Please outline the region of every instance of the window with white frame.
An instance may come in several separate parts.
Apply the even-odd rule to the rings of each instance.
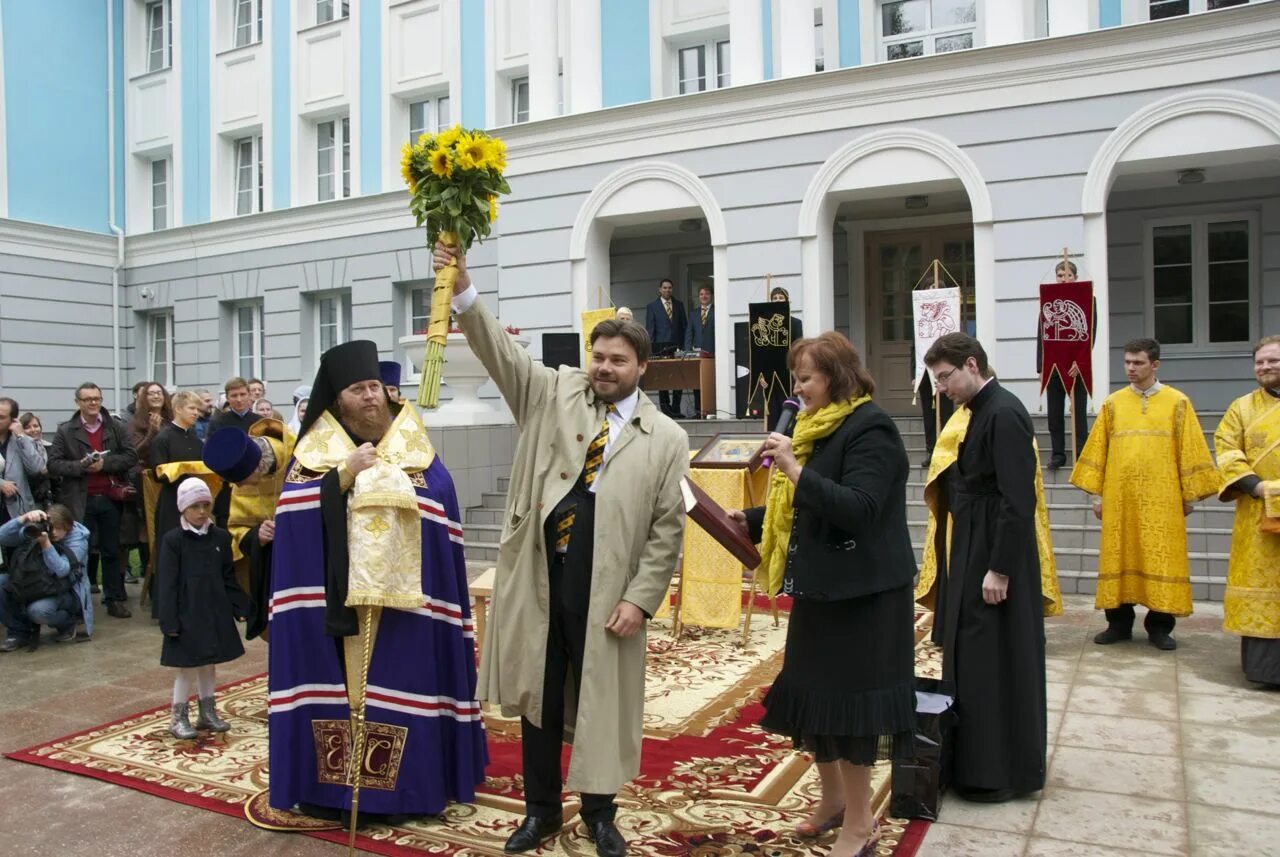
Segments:
[[[172,63],[172,15],[171,0],[157,0],[146,4],[147,43],[147,73],[169,68]]]
[[[409,103],[409,142],[414,144],[423,133],[436,134],[450,126],[450,97],[445,95],[436,97],[431,97]]]
[[[815,71],[820,72],[825,70],[825,52],[823,36],[823,16],[821,7],[815,7],[814,12],[815,65]]]
[[[880,7],[880,25],[881,53],[883,59],[893,60],[973,48],[977,22],[977,0],[882,0]]]
[[[432,294],[432,285],[425,285],[411,288],[408,293],[408,303],[409,333],[417,335],[425,334],[429,325]]]
[[[261,42],[263,37],[263,8],[264,0],[232,0],[234,4],[233,37],[233,47],[238,48]]]
[[[262,377],[265,341],[263,331],[263,310],[261,301],[236,304],[232,306],[235,375],[245,378]]]
[[[685,94],[727,87],[730,83],[730,40],[717,40],[701,44],[677,48],[677,94]]]
[[[351,298],[349,290],[317,296],[315,304],[316,314],[316,340],[320,354],[337,345],[350,341],[352,337],[351,318]]]
[[[235,214],[240,215],[256,213],[263,210],[264,194],[263,171],[263,139],[261,135],[239,138],[234,141],[235,165]]]
[[[351,193],[350,164],[350,121],[347,116],[317,123],[317,199],[323,201],[349,197]]]
[[[339,19],[349,19],[349,0],[316,0],[316,23],[321,24],[330,22]]]
[[[167,387],[173,383],[173,312],[162,312],[148,315],[147,347],[148,363],[148,377]]]
[[[513,125],[529,121],[529,80],[527,76],[511,79],[511,121]]]
[[[1246,344],[1254,338],[1255,316],[1253,301],[1257,276],[1256,217],[1250,214],[1189,217],[1147,224],[1148,292],[1153,336],[1163,344],[1201,347]]]
[[[158,159],[151,162],[151,188],[152,230],[161,230],[168,227],[169,193],[169,161],[165,159]]]
[[[1246,4],[1252,0],[1148,0],[1148,19],[1152,21],[1186,15],[1195,12],[1213,11]]]

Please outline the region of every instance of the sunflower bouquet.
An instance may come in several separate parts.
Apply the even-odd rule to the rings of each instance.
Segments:
[[[506,149],[503,142],[478,130],[466,130],[456,125],[436,135],[424,134],[415,142],[402,148],[401,172],[411,196],[410,209],[419,227],[426,225],[428,247],[433,249],[438,239],[465,252],[475,243],[488,237],[498,212],[498,196],[511,193],[505,177]],[[433,287],[427,346],[419,392],[419,406],[437,408],[453,288],[458,273],[456,266],[450,265],[438,273]]]

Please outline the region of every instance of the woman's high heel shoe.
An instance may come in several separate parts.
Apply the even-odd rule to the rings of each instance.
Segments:
[[[825,820],[815,825],[812,821],[807,819],[799,824],[794,828],[797,835],[804,838],[815,838],[843,825],[844,810],[843,806]]]

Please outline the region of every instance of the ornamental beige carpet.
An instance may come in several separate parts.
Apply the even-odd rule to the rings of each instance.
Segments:
[[[836,832],[817,840],[801,840],[791,833],[820,793],[817,773],[809,758],[792,750],[788,741],[758,729],[761,698],[781,665],[786,621],[775,627],[766,610],[754,617],[750,645],[739,647],[740,632],[687,628],[679,641],[672,638],[670,623],[655,622],[650,632],[642,774],[619,794],[618,824],[633,855],[767,855],[781,857],[824,854]],[[157,708],[7,755],[13,759],[94,778],[208,810],[243,817],[246,803],[268,786],[266,675],[231,684],[220,691],[222,714],[233,726],[225,736],[204,735],[196,742],[177,742],[167,734],[168,708]],[[486,715],[491,755],[486,781],[473,805],[451,805],[440,818],[391,827],[373,824],[360,827],[359,848],[383,855],[496,855],[523,814],[518,721],[503,718],[494,711]],[[873,774],[875,805],[882,818],[878,854],[912,857],[928,824],[884,818],[889,798],[889,766],[882,763]],[[594,847],[577,817],[568,817],[564,831],[536,854],[594,855]],[[936,677],[940,672],[940,653],[926,641],[931,614],[917,613],[917,675]],[[346,845],[345,831],[279,834],[313,836]]]

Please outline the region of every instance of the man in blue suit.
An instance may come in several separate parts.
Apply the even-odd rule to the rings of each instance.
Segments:
[[[701,351],[707,354],[715,354],[715,341],[713,291],[711,287],[705,285],[699,288],[699,305],[689,317],[684,343],[686,351]],[[693,390],[694,416],[701,416],[701,399],[699,390]]]
[[[646,306],[646,329],[650,337],[654,357],[668,356],[672,352],[679,349],[684,340],[687,326],[686,312],[683,304],[673,296],[674,284],[672,280],[665,278],[660,281],[659,298]],[[659,400],[661,411],[671,417],[679,417],[682,391],[659,391]]]

